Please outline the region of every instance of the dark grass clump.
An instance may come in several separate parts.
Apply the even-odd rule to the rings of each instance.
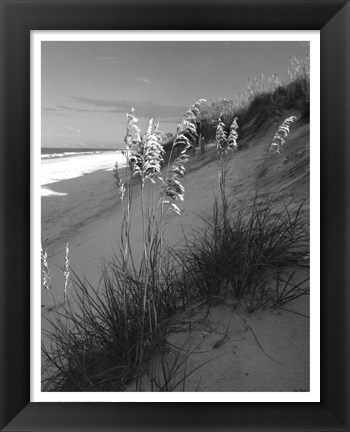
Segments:
[[[309,290],[300,287],[299,282],[294,290],[293,277],[286,276],[288,269],[296,266],[302,268],[308,265],[307,260],[309,250],[308,221],[302,214],[303,202],[298,205],[295,211],[291,211],[291,205],[284,205],[281,209],[276,210],[272,200],[260,201],[256,198],[249,209],[231,213],[228,206],[220,207],[216,198],[212,215],[203,217],[204,227],[191,238],[187,239],[185,247],[176,256],[184,269],[183,276],[192,296],[195,300],[225,299],[227,295],[246,302],[251,311],[259,306],[269,306],[274,307],[293,298],[296,293],[306,294]],[[267,288],[271,277],[281,278],[278,289],[275,293]],[[283,277],[287,279],[286,286],[281,289]]]
[[[74,275],[72,283],[73,287],[68,301],[55,310],[53,318],[49,318],[50,329],[46,335],[50,341],[50,346],[42,346],[44,363],[43,370],[43,391],[68,392],[98,392],[134,390],[144,391],[144,384],[148,382],[147,391],[185,391],[186,379],[209,361],[188,367],[187,362],[193,352],[167,345],[167,336],[171,329],[177,326],[178,321],[186,318],[190,299],[181,285],[182,279],[170,260],[163,259],[163,270],[160,276],[148,277],[149,294],[147,304],[148,313],[143,314],[145,275],[142,271],[134,273],[130,271],[126,274],[118,259],[104,270],[98,289]],[[172,350],[171,359],[167,357]]]
[[[178,307],[182,304],[179,292],[174,289],[176,279],[174,271],[163,259],[163,273],[148,278],[147,313],[143,313],[144,309],[144,298],[145,272],[141,270],[137,272],[126,271],[117,260],[104,269],[100,285],[97,289],[74,275],[70,299],[49,318],[50,329],[47,335],[51,342],[49,347],[43,347],[45,379],[43,383],[44,391],[123,391],[128,384],[144,374],[148,364],[165,338],[167,321],[174,315]]]
[[[310,99],[310,83],[309,76],[300,76],[288,84],[279,86],[273,91],[258,93],[252,98],[247,106],[243,106],[238,110],[236,115],[239,117],[241,126],[241,138],[250,133],[255,132],[262,128],[267,128],[271,126],[275,118],[281,117],[282,111],[294,109],[301,112],[300,120],[305,121],[309,121]],[[249,123],[249,127],[247,130],[244,126]]]
[[[238,117],[240,126],[240,135],[241,139],[263,128],[267,129],[272,125],[275,119],[280,117],[283,111],[294,109],[301,113],[300,120],[305,121],[309,121],[310,105],[310,78],[308,74],[301,74],[288,84],[282,84],[275,88],[267,91],[260,91],[251,96],[243,103],[238,106],[232,101],[219,102],[213,103],[211,108],[208,112],[204,113],[201,119],[201,128],[204,141],[209,142],[215,138],[215,134],[220,115],[225,125],[230,125],[235,117]],[[227,127],[226,133],[229,132]]]

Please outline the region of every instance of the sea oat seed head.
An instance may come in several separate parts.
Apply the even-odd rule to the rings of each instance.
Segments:
[[[67,242],[66,247],[64,261],[64,268],[63,272],[64,280],[64,289],[65,299],[68,293],[68,288],[69,274],[70,276],[69,269],[69,249],[68,244]]]
[[[50,290],[51,288],[51,270],[48,263],[47,256],[47,248],[45,252],[44,251],[41,245],[41,258],[43,269],[42,268],[43,278],[43,286],[46,290]]]
[[[285,145],[285,141],[288,136],[290,132],[290,124],[296,121],[298,117],[294,116],[291,116],[284,120],[284,122],[279,126],[278,130],[275,135],[269,148],[270,151],[274,151],[278,154],[280,155],[281,146]]]

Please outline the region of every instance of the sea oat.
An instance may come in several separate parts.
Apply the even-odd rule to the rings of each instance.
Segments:
[[[135,110],[136,109],[132,108],[130,113],[127,114],[127,132],[124,140],[126,145],[126,156],[127,162],[132,172],[137,169],[140,157],[141,151],[141,141],[142,141],[140,133],[141,133],[141,129],[137,125],[138,120],[134,114]]]
[[[163,204],[170,204],[172,210],[176,212],[177,214],[181,214],[181,211],[177,205],[172,201],[177,200],[183,201],[185,189],[181,182],[185,175],[185,169],[184,165],[188,160],[188,156],[186,153],[188,147],[185,147],[169,169],[166,177],[163,181],[163,185],[162,189],[161,194],[163,200]],[[165,199],[170,197],[171,201]]]
[[[143,180],[149,179],[151,182],[155,183],[154,179],[160,175],[161,167],[163,160],[164,149],[160,142],[161,133],[158,129],[158,122],[154,126],[153,119],[150,119],[148,127],[147,132],[142,139],[142,153],[140,159],[139,171]]]
[[[194,115],[196,118],[200,113],[200,108],[201,104],[205,103],[207,101],[204,99],[200,99],[190,107],[190,110]]]
[[[69,271],[69,259],[68,254],[69,256],[69,249],[68,244],[67,242],[66,247],[64,261],[64,267],[63,271],[64,281],[64,295],[65,301],[66,301],[69,289],[68,284],[70,272]]]
[[[173,145],[173,149],[177,147],[181,149],[180,153],[168,170],[165,180],[162,179],[163,185],[161,193],[163,204],[170,204],[172,210],[178,214],[182,214],[179,208],[173,201],[178,200],[183,201],[185,190],[182,181],[185,175],[185,168],[184,164],[188,161],[188,156],[187,152],[189,148],[193,147],[198,136],[196,126],[197,118],[200,113],[200,105],[205,102],[205,99],[201,99],[194,104],[193,104],[183,117],[182,122],[178,125],[177,133]],[[165,199],[170,197],[171,201]]]
[[[118,162],[116,162],[113,175],[116,180],[116,185],[118,189],[119,196],[121,201],[123,202],[125,194],[126,189],[124,184],[121,180],[119,174],[119,167]]]
[[[41,249],[41,255],[43,279],[43,286],[46,290],[50,290],[51,288],[51,270],[48,263],[47,258],[47,248],[45,252],[44,252],[42,246]]]
[[[221,114],[218,120],[218,124],[216,130],[216,140],[217,152],[220,157],[224,156],[227,152],[227,134],[225,130],[225,125],[221,119]]]
[[[236,117],[235,117],[230,127],[230,132],[227,141],[227,149],[228,151],[232,151],[233,149],[238,147],[237,143],[238,135],[237,129],[239,127],[237,122],[238,118]]]
[[[269,148],[270,151],[274,151],[279,154],[280,154],[281,147],[285,144],[285,141],[288,136],[290,132],[290,124],[296,121],[297,117],[295,116],[291,116],[284,120],[284,122],[279,126],[278,130],[275,135]]]

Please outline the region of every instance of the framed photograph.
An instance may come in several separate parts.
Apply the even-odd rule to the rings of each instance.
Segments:
[[[2,253],[1,318],[1,430],[260,430],[349,430],[349,331],[348,250],[349,4],[345,1],[173,2],[21,1],[2,1],[1,46]]]

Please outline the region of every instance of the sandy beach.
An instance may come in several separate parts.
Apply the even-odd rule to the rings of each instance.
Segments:
[[[200,322],[190,336],[186,330],[170,336],[169,340],[179,345],[186,344],[206,353],[194,355],[191,362],[213,359],[187,382],[187,391],[194,391],[200,382],[198,391],[309,391],[309,297],[303,297],[285,307],[289,310],[264,311],[254,316],[238,309],[234,319],[227,306],[215,306],[205,320]],[[80,155],[65,161],[44,161],[42,167],[53,174],[50,180],[41,186],[47,191],[42,198],[42,245],[48,252],[49,263],[53,267],[51,292],[42,289],[42,311],[44,315],[52,313],[52,295],[58,303],[63,302],[63,283],[62,270],[65,247],[69,243],[71,268],[81,277],[86,277],[92,285],[98,285],[102,260],[109,260],[118,249],[122,215],[121,207],[112,171],[118,155],[113,153],[106,155],[92,155],[85,157],[85,167],[80,174],[76,169]],[[275,200],[277,206],[294,198],[307,200],[303,211],[309,211],[309,124],[300,124],[293,129],[282,157],[270,153],[267,163],[267,173],[259,184],[259,193]],[[203,222],[199,216],[212,211],[213,195],[217,189],[217,165],[214,145],[208,145],[205,155],[197,154],[190,158],[184,183],[185,189],[185,200],[179,205],[182,211],[181,222],[177,214],[169,212],[166,216],[165,238],[168,245],[175,246],[183,237],[183,232],[189,237]],[[278,125],[278,120],[269,128],[246,138],[244,148],[230,156],[227,178],[227,195],[235,210],[241,208],[249,203],[257,188],[257,171],[265,156],[266,146],[271,140]],[[136,256],[139,252],[142,239],[140,214],[136,211],[132,218],[131,240]],[[139,189],[136,183],[134,189],[133,207],[137,209],[141,203]],[[228,336],[223,343],[212,349],[223,328]],[[58,165],[71,172],[68,179],[63,179]],[[203,310],[197,310],[199,318]]]
[[[119,152],[107,152],[106,154],[88,155],[80,155],[47,160],[42,160],[41,167],[41,206],[42,242],[43,246],[51,249],[52,243],[68,241],[74,231],[78,229],[89,220],[104,214],[117,204],[117,193],[113,179],[113,170],[116,160],[123,167],[124,159]]]

